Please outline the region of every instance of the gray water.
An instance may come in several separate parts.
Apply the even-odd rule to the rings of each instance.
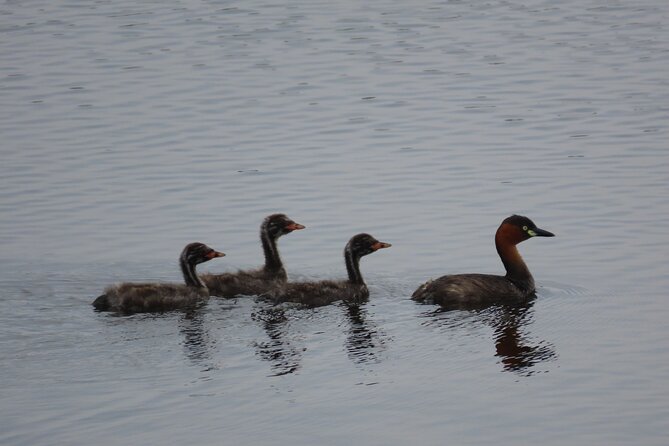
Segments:
[[[666,445],[669,432],[668,233],[669,207],[669,3],[663,0],[611,1],[273,1],[36,1],[4,2],[0,7],[0,181],[0,442],[4,445],[100,444],[361,445],[513,444]],[[106,285],[120,281],[180,281],[176,257],[187,242],[202,241],[228,254],[200,270],[233,271],[262,263],[257,229],[264,215],[281,211],[308,227],[279,241],[290,278],[311,280],[344,277],[343,246],[350,236],[363,230],[394,246],[363,259],[362,270],[372,292],[369,302],[358,307],[276,308],[250,298],[211,301],[198,311],[121,317],[94,312],[90,304]],[[525,307],[439,313],[408,298],[423,281],[449,272],[503,272],[492,242],[499,221],[513,213],[525,214],[557,237],[526,241],[519,248],[538,282],[537,299]]]

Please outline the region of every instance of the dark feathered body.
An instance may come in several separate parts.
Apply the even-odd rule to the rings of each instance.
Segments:
[[[513,215],[502,222],[495,235],[495,243],[497,251],[506,269],[506,276],[479,274],[464,274],[448,275],[426,282],[413,292],[412,299],[421,302],[438,304],[446,308],[459,308],[484,306],[499,303],[514,304],[524,302],[532,298],[535,292],[535,285],[533,277],[516,248],[516,244],[535,236],[554,236],[550,232],[540,229],[527,217]]]
[[[380,249],[392,246],[387,243],[380,242],[370,235],[362,233],[351,238],[344,249],[344,257],[349,280],[334,281],[328,280],[315,282],[287,283],[273,290],[267,294],[277,303],[286,302],[292,302],[314,307],[327,305],[340,300],[355,303],[362,302],[368,298],[369,292],[360,272],[359,266],[360,258]]]
[[[126,283],[112,286],[105,289],[104,294],[96,299],[93,304],[96,309],[102,311],[114,311],[122,313],[159,312],[190,308],[205,301],[209,294],[207,288],[199,288],[178,284],[160,284],[150,283],[140,284]]]
[[[104,294],[95,299],[93,306],[100,311],[112,311],[126,314],[144,312],[159,312],[190,308],[206,300],[209,295],[209,291],[196,274],[195,265],[226,255],[198,242],[187,245],[181,253],[179,261],[185,284],[137,283],[124,283],[111,286],[105,289]]]
[[[201,275],[201,279],[210,291],[211,295],[228,298],[244,295],[263,295],[277,287],[286,283],[287,276],[278,251],[277,242],[278,238],[295,230],[304,229],[303,225],[295,222],[283,214],[274,214],[265,218],[260,228],[260,237],[266,264],[262,268],[255,270],[240,271],[233,273],[214,274],[206,273]]]
[[[499,302],[503,302],[511,304],[524,302],[534,295],[534,280],[519,286],[504,276],[481,274],[458,274],[444,276],[427,282],[419,287],[412,295],[413,300],[441,305],[443,307],[455,308],[484,306]]]
[[[239,271],[235,273],[213,274],[202,274],[200,277],[207,286],[211,295],[229,298],[241,295],[262,295],[272,290],[285,284],[287,280],[287,276],[283,266],[278,270],[267,270],[263,268],[257,270]]]
[[[365,301],[369,296],[368,287],[364,284],[353,283],[347,280],[338,281],[328,280],[323,281],[299,283],[288,283],[274,291],[273,295],[275,302],[291,302],[313,307],[324,306],[339,301],[344,301],[354,303],[360,303]]]

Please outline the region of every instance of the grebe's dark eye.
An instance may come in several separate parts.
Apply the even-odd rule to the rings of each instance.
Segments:
[[[527,231],[528,230],[528,226],[523,226],[523,231]]]

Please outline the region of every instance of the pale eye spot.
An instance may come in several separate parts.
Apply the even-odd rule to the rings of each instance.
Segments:
[[[527,231],[528,230],[528,226],[523,226],[523,231]]]

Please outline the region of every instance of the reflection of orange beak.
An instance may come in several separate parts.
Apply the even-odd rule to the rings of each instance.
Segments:
[[[221,257],[225,256],[225,253],[213,250],[206,254],[206,256],[208,259],[212,259],[217,257]]]
[[[381,242],[377,242],[372,245],[372,249],[375,251],[380,250],[378,249],[388,248],[392,246],[390,243]]]
[[[298,223],[293,222],[285,226],[285,229],[291,231],[304,229],[306,227]]]

